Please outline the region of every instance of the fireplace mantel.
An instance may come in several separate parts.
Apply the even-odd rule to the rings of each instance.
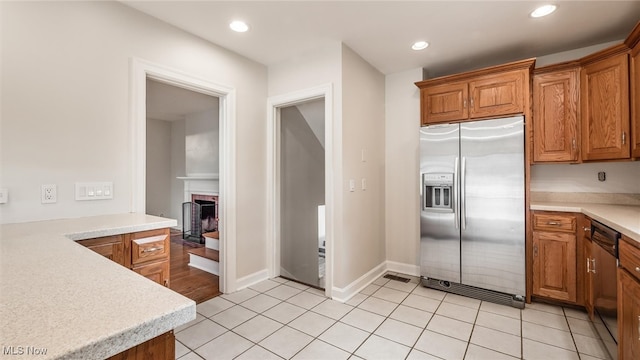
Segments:
[[[184,181],[184,201],[191,201],[191,196],[195,194],[212,195],[219,195],[219,178],[218,174],[196,174],[176,178]]]

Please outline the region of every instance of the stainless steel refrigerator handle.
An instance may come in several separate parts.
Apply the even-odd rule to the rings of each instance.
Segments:
[[[459,216],[459,205],[457,200],[458,198],[458,168],[459,158],[457,157],[455,158],[454,167],[453,192],[453,200],[454,218],[455,228],[459,230],[459,223],[460,219]]]
[[[466,229],[466,172],[466,157],[462,157],[461,170],[461,188],[460,193],[461,211],[460,218],[461,216],[462,230]]]

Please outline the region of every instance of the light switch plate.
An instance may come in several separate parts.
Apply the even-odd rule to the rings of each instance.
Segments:
[[[113,182],[76,182],[75,185],[75,200],[79,201],[98,200],[107,200],[113,198]]]

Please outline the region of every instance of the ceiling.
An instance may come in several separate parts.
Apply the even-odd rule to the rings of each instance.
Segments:
[[[530,12],[547,1],[301,1],[121,1],[125,4],[251,59],[268,66],[331,43],[343,42],[384,74],[423,67],[431,77],[526,58],[545,55],[625,38],[640,18],[640,1],[550,1],[558,6],[557,11],[547,17],[535,19],[528,16]],[[246,21],[251,29],[245,33],[234,33],[227,25],[236,18]],[[409,48],[416,40],[424,40],[430,43],[429,48],[416,52]]]
[[[218,108],[219,100],[218,98],[152,80],[147,79],[146,86],[147,86],[146,109],[148,118],[159,120],[172,121],[183,120],[187,115],[201,113],[210,110]]]

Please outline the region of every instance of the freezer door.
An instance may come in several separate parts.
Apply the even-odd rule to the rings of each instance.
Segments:
[[[421,252],[421,276],[456,282],[460,282],[460,246],[459,213],[459,197],[456,193],[458,189],[459,151],[459,124],[439,125],[420,128],[420,176],[421,216],[420,220],[421,232],[420,248]],[[453,194],[451,207],[441,206],[430,206],[427,197],[427,187],[436,185],[439,178],[443,179],[441,188],[446,189],[448,184]]]
[[[525,295],[525,225],[524,126],[522,117],[480,121],[461,124],[461,155],[460,184],[461,250],[462,266],[461,283],[486,289],[517,295]]]

